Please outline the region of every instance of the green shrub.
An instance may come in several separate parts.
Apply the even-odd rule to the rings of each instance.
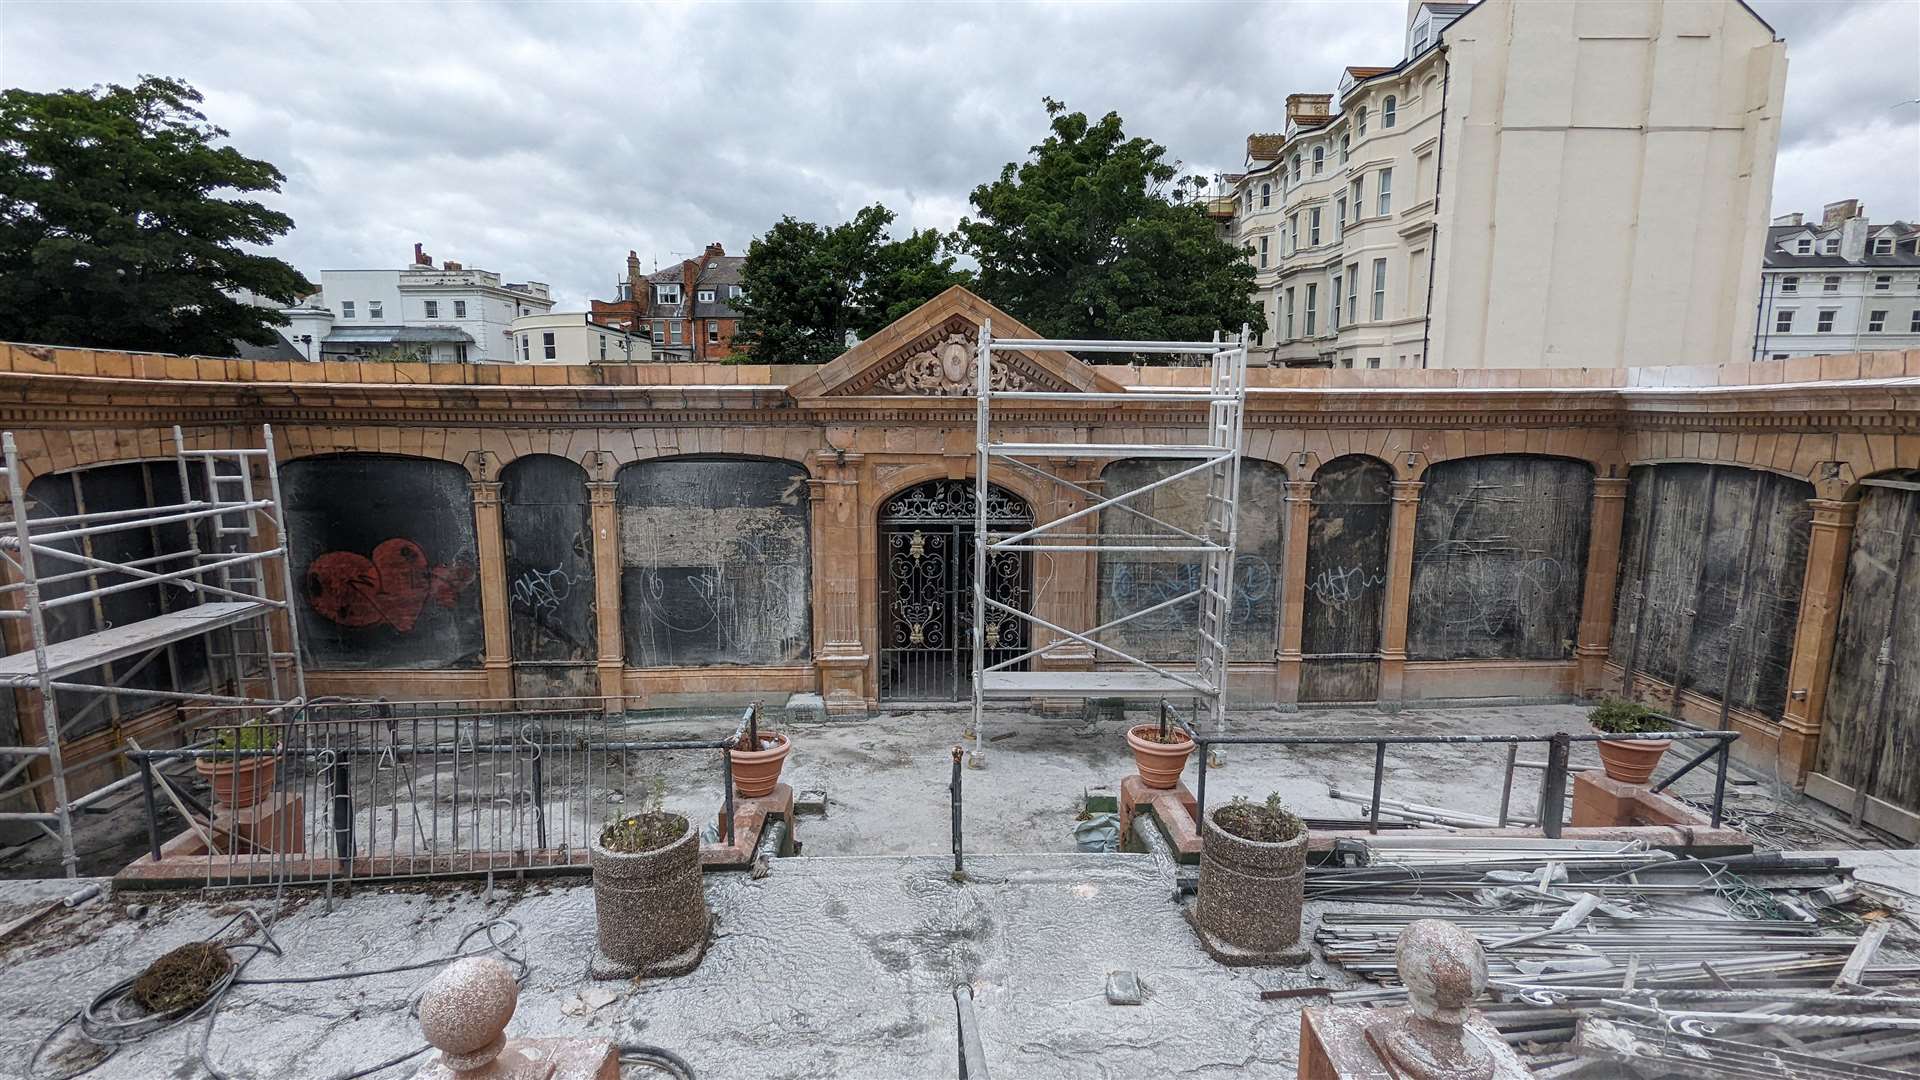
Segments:
[[[1604,734],[1633,734],[1666,730],[1672,726],[1667,718],[1636,702],[1610,698],[1604,700],[1589,712],[1588,719],[1593,728]]]
[[[208,749],[214,752],[240,750],[266,750],[275,748],[278,743],[277,731],[268,726],[254,721],[237,727],[221,728]]]

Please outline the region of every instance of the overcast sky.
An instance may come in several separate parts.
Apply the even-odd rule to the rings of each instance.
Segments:
[[[0,84],[45,89],[131,81],[145,73],[181,76],[206,93],[206,111],[245,153],[274,162],[288,177],[278,204],[297,224],[275,250],[303,270],[403,266],[416,240],[434,256],[553,284],[562,310],[611,294],[631,248],[651,270],[719,241],[736,254],[781,215],[835,222],[878,200],[911,226],[951,228],[967,207],[966,194],[1045,135],[1044,95],[1094,115],[1113,110],[1201,174],[1238,168],[1247,132],[1279,129],[1287,92],[1332,92],[1342,66],[1398,62],[1405,2],[1139,3],[1122,5],[748,4],[681,7],[615,5],[94,3],[0,0]],[[1920,0],[1753,0],[1790,48],[1786,116],[1774,191],[1774,212],[1817,211],[1824,202],[1859,196],[1875,220],[1920,218],[1920,105],[1894,103],[1920,97]]]

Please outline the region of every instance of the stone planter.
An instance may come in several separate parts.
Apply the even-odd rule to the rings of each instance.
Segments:
[[[1298,965],[1309,959],[1309,950],[1301,938],[1307,844],[1305,829],[1289,841],[1274,843],[1249,840],[1230,833],[1215,823],[1219,807],[1209,810],[1203,825],[1203,844],[1197,900],[1186,912],[1204,947],[1219,962],[1233,966]]]
[[[1648,784],[1660,760],[1671,744],[1671,740],[1656,740],[1600,740],[1595,744],[1606,775],[1613,780],[1634,785]]]
[[[208,782],[216,802],[234,810],[246,809],[260,802],[274,791],[279,761],[278,754],[240,754],[210,751],[194,759],[194,768]]]
[[[698,832],[689,823],[681,838],[663,847],[632,854],[607,850],[595,836],[590,845],[592,881],[596,911],[597,941],[589,976],[605,979],[682,975],[698,966],[707,945],[711,917],[704,899]]]
[[[1176,742],[1164,743],[1155,740],[1159,729],[1156,724],[1142,724],[1131,727],[1126,733],[1126,740],[1133,754],[1141,781],[1149,788],[1164,790],[1176,788],[1195,743],[1182,732],[1170,729],[1177,738]]]

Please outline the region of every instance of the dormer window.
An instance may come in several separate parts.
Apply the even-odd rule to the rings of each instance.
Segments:
[[[744,290],[741,285],[729,285],[728,290],[728,297],[730,300],[740,298],[743,294]]]
[[[1796,242],[1796,254],[1805,255],[1810,254],[1812,249],[1812,239],[1803,237]]]
[[[1875,239],[1872,253],[1876,256],[1891,256],[1894,251],[1894,239],[1889,236],[1883,236]]]
[[[1829,255],[1838,253],[1839,241],[1838,237],[1828,237],[1823,240],[1821,247],[1821,253]]]
[[[712,290],[700,290],[697,294],[697,300],[701,303],[711,303],[715,301],[715,292]]]
[[[655,286],[655,301],[660,304],[667,305],[676,305],[682,302],[681,286],[677,284],[665,284]]]
[[[1388,95],[1383,102],[1381,125],[1383,129],[1391,129],[1395,126],[1397,118],[1397,98],[1393,95]]]

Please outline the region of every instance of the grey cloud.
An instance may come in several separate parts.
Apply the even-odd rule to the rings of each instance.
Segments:
[[[737,252],[781,215],[834,221],[877,199],[898,211],[905,226],[949,228],[966,208],[966,195],[1044,136],[1043,95],[1095,114],[1114,109],[1198,174],[1237,169],[1247,132],[1278,129],[1287,92],[1331,90],[1346,64],[1391,63],[1399,57],[1404,2],[1375,3],[941,4],[619,6],[600,4],[8,4],[0,15],[0,67],[8,84],[42,88],[133,81],[142,71],[183,76],[208,94],[208,112],[244,151],[276,162],[289,179],[278,202],[298,223],[278,251],[305,270],[398,264],[418,239],[435,255],[553,284],[567,308],[610,293],[629,247],[662,264],[718,240]],[[1879,216],[1919,213],[1920,107],[1889,113],[1893,98],[1920,96],[1920,10],[1909,0],[1839,4],[1762,0],[1755,6],[1789,41],[1792,64],[1775,204],[1810,211],[1826,200],[1859,194]]]

